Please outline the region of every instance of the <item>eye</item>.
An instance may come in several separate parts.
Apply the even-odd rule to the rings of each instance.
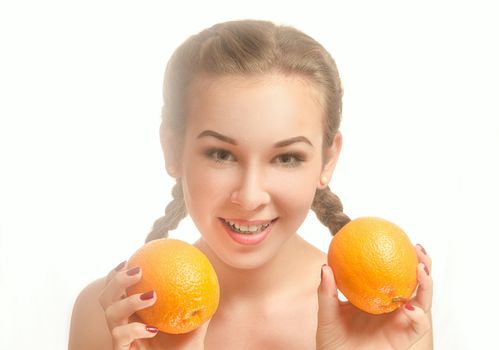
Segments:
[[[301,165],[305,160],[304,156],[300,154],[290,153],[286,153],[276,157],[274,161],[276,164],[287,167],[296,167]]]
[[[235,161],[235,157],[228,151],[221,149],[210,149],[205,152],[205,153],[207,157],[213,160],[218,163],[230,162]]]

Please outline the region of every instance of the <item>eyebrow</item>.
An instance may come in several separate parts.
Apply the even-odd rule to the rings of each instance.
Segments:
[[[218,139],[222,141],[230,144],[237,145],[237,143],[234,139],[227,136],[221,134],[212,130],[203,130],[197,137],[198,139],[203,137],[207,137],[210,136]]]
[[[203,130],[197,137],[198,139],[204,137],[213,137],[219,140],[233,145],[237,145],[236,140],[230,137],[224,135],[212,130]],[[276,142],[274,145],[275,148],[285,147],[298,142],[303,142],[313,147],[313,145],[307,137],[301,136],[297,136],[291,138]]]
[[[285,147],[294,143],[301,142],[303,142],[313,147],[313,145],[308,138],[307,138],[303,136],[297,136],[289,139],[283,140],[275,143],[274,146],[277,147]]]

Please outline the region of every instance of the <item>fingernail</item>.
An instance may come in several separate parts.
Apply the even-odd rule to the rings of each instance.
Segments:
[[[151,333],[158,333],[158,328],[157,328],[153,326],[147,325],[145,326],[146,330],[147,331]]]
[[[423,246],[420,244],[417,245],[420,247],[421,251],[424,255],[427,255],[427,253]]]
[[[115,271],[119,271],[120,270],[125,266],[126,262],[126,260],[120,263],[120,264],[115,267]]]
[[[405,308],[410,311],[414,311],[415,309],[413,305],[411,304],[405,304]]]
[[[140,295],[140,299],[146,301],[144,300],[149,300],[153,298],[154,296],[154,291],[148,291],[150,292],[146,292]]]
[[[327,264],[323,264],[321,268],[321,282],[323,278],[323,271],[325,266],[327,266]]]
[[[133,276],[139,273],[140,271],[140,267],[135,267],[131,269],[126,272],[128,276]]]

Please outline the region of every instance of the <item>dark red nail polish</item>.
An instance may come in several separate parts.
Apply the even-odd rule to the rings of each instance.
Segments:
[[[158,329],[156,327],[152,326],[146,325],[146,331],[150,332],[151,333],[158,333]]]
[[[120,264],[116,266],[115,271],[119,271],[125,266],[126,262],[126,260],[120,263]]]
[[[424,265],[424,269],[425,273],[429,276],[430,274],[429,270],[426,265]]]
[[[146,292],[140,295],[140,299],[143,300],[143,301],[152,299],[154,296],[154,291],[148,291],[150,292]]]
[[[405,308],[410,311],[414,311],[415,309],[413,305],[411,304],[405,304]]]
[[[417,245],[419,246],[421,250],[424,255],[427,255],[427,253],[423,246],[420,244]]]
[[[135,267],[127,271],[127,275],[129,276],[133,276],[139,273],[140,271],[140,267]]]

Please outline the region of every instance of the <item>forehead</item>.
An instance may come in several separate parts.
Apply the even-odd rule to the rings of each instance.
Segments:
[[[202,77],[193,84],[190,91],[188,102],[187,131],[194,131],[208,129],[215,129],[220,132],[227,133],[241,137],[260,136],[264,135],[284,138],[298,136],[294,134],[305,134],[309,137],[322,136],[322,130],[323,110],[320,92],[308,79],[298,76],[287,76],[280,74],[268,74],[257,76],[228,76],[215,78],[209,77]]]

